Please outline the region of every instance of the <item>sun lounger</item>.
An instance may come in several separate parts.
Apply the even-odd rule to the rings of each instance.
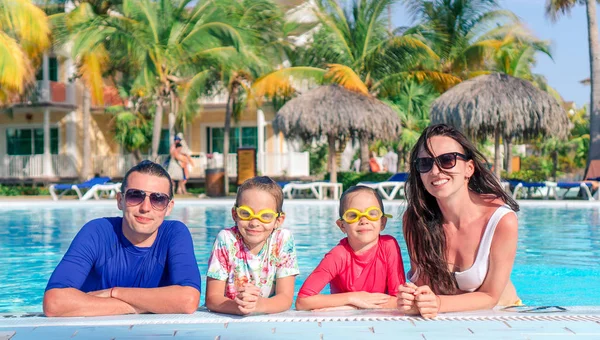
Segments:
[[[556,194],[556,199],[564,199],[571,190],[575,189],[585,194],[585,199],[590,200],[595,200],[591,192],[592,184],[593,183],[581,181],[581,182],[578,181],[574,182],[557,182],[557,189],[563,189],[566,191],[561,195]]]
[[[95,177],[91,179],[82,183],[76,184],[54,184],[50,186],[49,190],[53,200],[58,200],[64,195],[71,190],[75,191],[79,199],[82,199],[82,190],[90,190],[93,186],[105,184],[110,181],[110,177]],[[59,195],[58,191],[62,191]]]
[[[80,199],[81,201],[87,200],[93,198],[97,200],[102,197],[111,198],[111,199],[115,197],[117,192],[121,190],[122,183],[109,183],[107,184],[96,184],[85,193]]]
[[[551,182],[533,182],[519,181],[509,180],[510,185],[514,187],[512,195],[515,200],[518,196],[519,192],[523,191],[526,198],[532,198],[538,195],[544,199],[548,199],[551,195],[557,197],[556,189],[557,187],[557,183]]]
[[[304,192],[304,194],[308,193],[309,197],[313,197],[320,200],[325,199],[325,190],[332,190],[332,199],[339,199],[342,193],[343,185],[340,183],[334,183],[322,181],[318,182],[290,182],[284,185],[282,189],[284,195],[286,195],[288,199],[292,199],[296,195],[300,194]]]
[[[402,194],[402,190],[404,187],[408,178],[408,173],[396,173],[387,180],[383,182],[361,182],[356,184],[370,187],[379,191],[380,195],[387,200],[393,200],[398,194]]]

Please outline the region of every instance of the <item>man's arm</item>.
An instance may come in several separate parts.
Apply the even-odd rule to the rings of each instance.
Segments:
[[[126,288],[116,287],[112,289],[112,297],[129,305],[138,310],[158,314],[192,314],[197,310],[200,297],[200,293],[195,287],[173,285],[169,286],[156,288]]]
[[[110,315],[133,314],[137,312],[135,308],[127,303],[116,298],[104,297],[100,297],[85,293],[75,288],[54,288],[45,292],[43,302],[43,309],[44,313],[47,317],[86,316],[99,316]]]

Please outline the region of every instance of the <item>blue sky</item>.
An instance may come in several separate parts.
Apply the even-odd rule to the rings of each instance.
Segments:
[[[590,76],[589,64],[587,25],[585,6],[576,6],[570,16],[561,17],[556,23],[552,23],[545,15],[545,0],[501,0],[502,7],[510,10],[517,14],[521,19],[540,39],[552,41],[552,50],[553,60],[542,54],[538,55],[538,61],[534,71],[545,76],[551,86],[557,90],[566,101],[574,101],[580,107],[589,102],[590,92],[590,87],[580,84],[579,81]],[[410,19],[402,6],[396,5],[393,10],[393,26],[406,26],[410,24]],[[597,12],[600,13],[600,6]]]

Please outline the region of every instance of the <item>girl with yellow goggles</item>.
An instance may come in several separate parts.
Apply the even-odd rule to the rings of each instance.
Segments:
[[[285,213],[281,212],[276,212],[271,209],[263,209],[256,213],[249,207],[245,205],[241,205],[243,206],[235,207],[235,211],[240,219],[245,221],[249,221],[253,219],[257,219],[263,223],[270,223]]]
[[[340,219],[350,224],[358,222],[360,218],[365,217],[371,221],[377,221],[383,217],[392,218],[393,216],[389,214],[384,214],[381,209],[375,206],[371,206],[362,212],[357,209],[352,208],[345,211]]]

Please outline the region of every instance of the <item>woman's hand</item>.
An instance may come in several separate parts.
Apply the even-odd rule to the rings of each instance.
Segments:
[[[410,282],[406,283],[398,287],[397,301],[397,305],[398,309],[406,314],[411,315],[418,315],[419,311],[415,303],[415,293],[418,287],[414,284]]]
[[[436,317],[440,309],[441,305],[441,299],[433,292],[429,286],[425,285],[417,288],[414,293],[415,299],[415,304],[421,316],[427,319]]]

